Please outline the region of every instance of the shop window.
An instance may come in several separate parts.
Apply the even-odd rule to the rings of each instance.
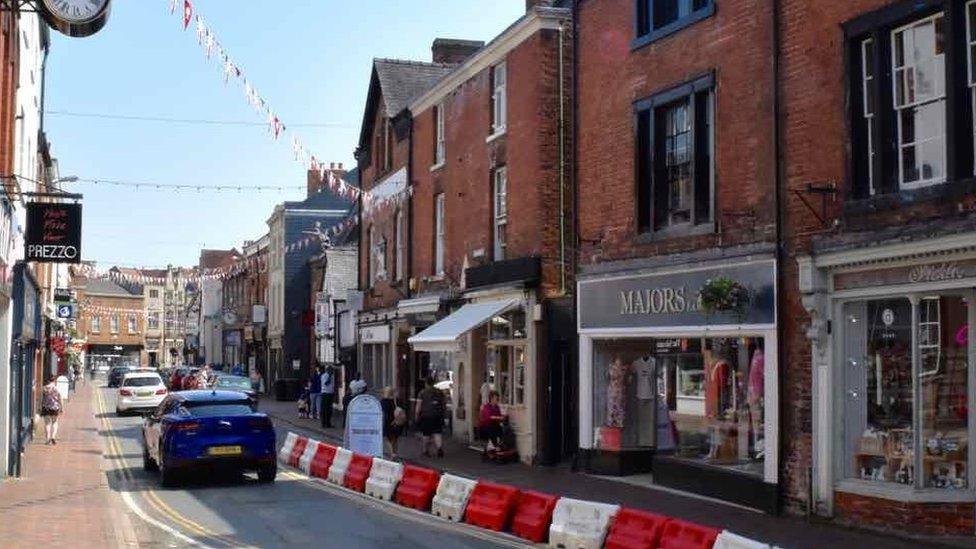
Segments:
[[[499,392],[499,402],[504,405],[523,405],[525,401],[525,375],[527,356],[525,344],[503,344],[493,343],[488,346],[487,361],[487,367],[489,388]]]
[[[524,339],[526,335],[525,313],[523,309],[519,308],[494,317],[490,320],[489,340],[511,340]]]
[[[844,304],[843,420],[844,432],[845,476],[872,482],[904,484],[920,488],[963,489],[968,487],[968,434],[969,302],[961,296],[938,295],[905,297],[852,302]]]
[[[372,392],[377,392],[381,390],[385,387],[393,385],[393,376],[392,371],[388,357],[388,346],[384,344],[363,344],[363,350],[362,371],[360,372],[362,380],[366,381],[368,390]]]
[[[764,397],[765,361],[763,338],[742,337],[738,338],[695,338],[598,341],[594,343],[593,382],[594,397],[593,418],[595,447],[609,451],[643,447],[656,449],[659,454],[724,468],[743,474],[763,476],[765,401]]]

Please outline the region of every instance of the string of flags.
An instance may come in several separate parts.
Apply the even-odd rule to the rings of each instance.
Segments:
[[[294,159],[319,174],[321,179],[330,190],[339,196],[353,200],[361,200],[363,213],[368,214],[375,209],[402,202],[409,193],[409,187],[391,196],[378,196],[347,183],[333,172],[334,163],[327,163],[311,152],[297,133],[290,132],[276,111],[251,82],[240,65],[232,59],[203,17],[198,13],[190,0],[169,0],[169,10],[172,15],[176,15],[180,3],[182,3],[181,21],[185,32],[193,24],[198,43],[202,48],[207,59],[216,62],[225,83],[234,82],[240,85],[247,103],[261,116],[266,120],[269,135],[276,141],[281,140],[287,131],[290,135]]]

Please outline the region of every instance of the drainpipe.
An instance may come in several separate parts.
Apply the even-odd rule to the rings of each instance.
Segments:
[[[560,23],[558,38],[558,84],[559,116],[558,127],[559,153],[559,223],[560,245],[560,295],[565,296],[567,292],[566,283],[567,276],[566,253],[565,206],[565,100],[564,77],[564,26]]]
[[[775,235],[776,242],[775,249],[777,287],[781,290],[776,292],[777,362],[779,366],[778,380],[779,400],[779,459],[781,463],[786,453],[786,439],[782,427],[789,407],[784,396],[786,387],[784,371],[785,362],[785,339],[782,335],[784,323],[784,302],[782,288],[784,288],[784,263],[786,259],[783,226],[784,205],[782,188],[785,164],[782,156],[781,107],[782,98],[780,76],[781,32],[781,0],[772,0],[772,59],[774,166]],[[777,475],[778,482],[782,480],[778,470]],[[781,469],[778,462],[776,468]],[[808,499],[808,513],[810,504]]]

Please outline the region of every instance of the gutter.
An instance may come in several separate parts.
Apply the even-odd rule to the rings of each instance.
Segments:
[[[775,262],[777,291],[776,296],[777,353],[780,366],[777,378],[779,395],[779,424],[777,476],[778,485],[782,486],[781,467],[787,447],[783,426],[789,407],[788,400],[784,398],[786,386],[786,376],[784,371],[786,351],[785,337],[782,337],[785,317],[783,291],[785,279],[783,266],[786,258],[783,225],[784,209],[783,190],[785,163],[783,159],[781,118],[782,90],[780,79],[781,33],[781,0],[772,0],[771,21],[772,27],[772,72],[773,98],[773,137],[774,171],[773,175],[775,210]],[[807,513],[809,517],[810,499],[807,503]]]
[[[558,32],[558,77],[559,81],[558,88],[559,114],[558,129],[559,151],[559,217],[560,251],[560,295],[565,296],[567,292],[566,284],[567,274],[566,251],[566,233],[565,194],[565,97],[564,74],[564,27],[561,23]]]

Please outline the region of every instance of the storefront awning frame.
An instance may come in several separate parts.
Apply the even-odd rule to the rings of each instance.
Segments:
[[[493,317],[504,313],[520,305],[521,301],[517,299],[503,300],[464,304],[461,308],[417,334],[409,338],[408,342],[416,352],[451,352],[459,350],[460,338],[467,333],[483,325]]]

